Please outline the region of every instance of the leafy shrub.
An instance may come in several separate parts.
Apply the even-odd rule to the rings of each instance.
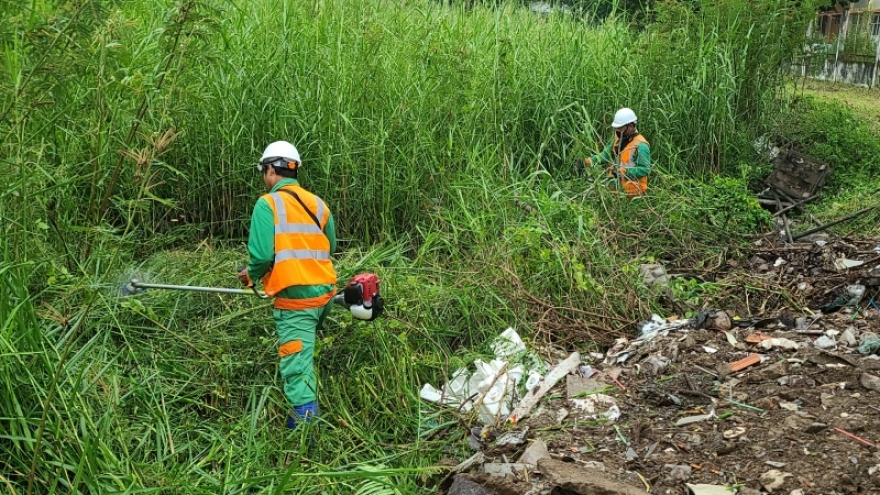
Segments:
[[[835,189],[856,184],[860,184],[880,174],[880,163],[877,159],[880,154],[880,140],[865,121],[858,118],[846,104],[840,102],[806,97],[795,100],[786,117],[786,123],[781,128],[781,142],[830,164],[833,170],[828,182],[828,187]]]

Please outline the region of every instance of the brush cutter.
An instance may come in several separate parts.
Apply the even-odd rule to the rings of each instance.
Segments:
[[[379,279],[375,274],[365,273],[354,276],[342,292],[333,297],[332,302],[349,310],[355,318],[368,321],[374,320],[382,314],[384,307],[384,301],[379,292]],[[125,296],[143,293],[148,289],[158,289],[242,295],[254,295],[262,299],[269,299],[269,296],[253,287],[245,288],[227,288],[146,283],[133,278],[122,286],[121,293]]]

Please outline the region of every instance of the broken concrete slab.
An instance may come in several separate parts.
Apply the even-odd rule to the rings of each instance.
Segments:
[[[531,467],[537,467],[538,461],[546,458],[550,458],[550,456],[545,443],[541,440],[536,440],[529,445],[520,457],[518,461],[521,464]]]
[[[772,469],[762,474],[759,479],[762,485],[769,493],[782,487],[785,483],[786,478],[794,476],[793,474],[780,471],[777,469]]]
[[[644,488],[631,486],[616,480],[607,474],[596,470],[581,467],[553,459],[541,459],[538,466],[541,472],[555,487],[572,495],[644,495]]]
[[[604,389],[606,386],[605,384],[596,380],[577,375],[566,375],[566,397],[570,399],[576,396],[599,391]]]
[[[528,467],[524,464],[518,463],[486,463],[483,467],[485,473],[494,476],[501,476],[512,475],[516,473],[521,473],[527,470]]]
[[[880,377],[866,373],[863,373],[860,378],[860,384],[867,389],[876,391],[880,392]]]

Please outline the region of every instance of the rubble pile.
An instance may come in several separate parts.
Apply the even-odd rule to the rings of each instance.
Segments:
[[[449,470],[438,492],[450,495],[629,494],[639,493],[700,495],[737,494],[835,495],[880,493],[880,308],[876,308],[880,287],[880,249],[844,241],[815,243],[805,246],[774,246],[754,254],[744,267],[756,278],[765,277],[804,296],[806,303],[758,313],[751,307],[703,310],[690,318],[654,317],[641,325],[637,336],[619,338],[604,353],[556,353],[543,375],[534,379],[508,410],[479,426],[463,417],[459,428],[470,428],[466,433],[472,456]]]
[[[809,242],[783,245],[764,239],[757,240],[750,254],[745,261],[729,260],[723,269],[718,269],[704,276],[716,282],[732,286],[720,299],[711,303],[742,314],[761,314],[772,308],[794,307],[818,309],[833,301],[834,297],[847,285],[860,284],[875,292],[880,289],[880,240],[867,240],[833,239],[823,233],[810,236]]]

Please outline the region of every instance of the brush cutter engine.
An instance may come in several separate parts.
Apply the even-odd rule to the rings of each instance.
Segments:
[[[382,313],[384,308],[384,301],[380,294],[379,281],[378,276],[372,273],[362,273],[354,276],[350,281],[343,291],[343,299],[346,306],[348,306],[353,316],[361,320],[372,321],[379,317]]]

